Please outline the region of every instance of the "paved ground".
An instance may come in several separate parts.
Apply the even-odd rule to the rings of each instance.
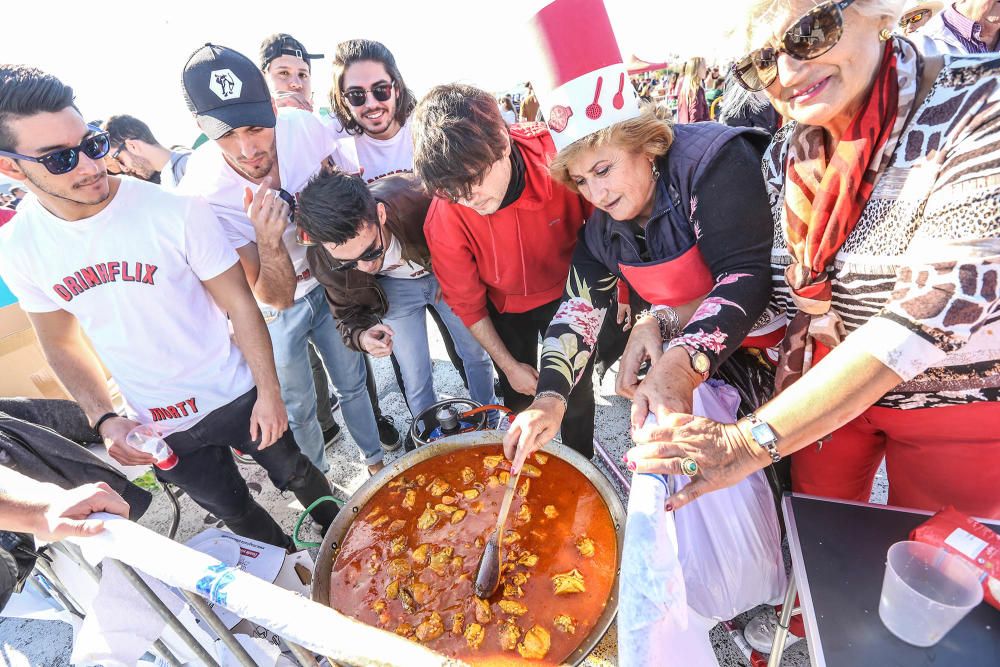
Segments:
[[[54,667],[68,664],[72,638],[69,626],[59,622],[0,619],[0,666],[23,667]],[[630,442],[627,430],[629,403],[613,394],[614,377],[610,373],[598,389],[596,427],[598,437],[607,447],[614,461],[619,461]],[[364,483],[368,476],[357,449],[345,429],[345,438],[328,452],[332,470],[329,475],[338,496],[345,498]],[[302,507],[290,496],[283,496],[270,485],[262,469],[255,466],[240,466],[258,500],[290,531]],[[387,360],[374,360],[383,411],[392,416],[400,427],[408,423],[408,414]],[[440,395],[455,396],[466,395],[458,374],[447,360],[437,334],[432,328],[431,334],[435,364],[434,373],[436,389]],[[219,522],[185,497],[182,501],[182,518],[177,537],[182,541]],[[722,667],[749,665],[723,628],[718,626],[712,631],[712,641]],[[167,532],[170,519],[169,505],[161,492],[140,523],[163,533]],[[587,663],[593,665],[617,665],[614,656],[614,629]],[[781,664],[790,667],[806,666],[810,664],[803,640],[788,650]],[[884,503],[886,488],[884,471],[880,471],[874,498]],[[752,612],[735,619],[741,628]]]

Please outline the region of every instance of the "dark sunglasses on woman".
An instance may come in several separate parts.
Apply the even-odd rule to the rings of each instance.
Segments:
[[[110,150],[110,140],[107,132],[102,132],[99,127],[88,125],[88,129],[94,133],[87,137],[76,147],[56,150],[39,157],[34,157],[6,151],[0,151],[0,156],[42,164],[52,175],[62,175],[73,171],[78,165],[80,152],[94,160],[103,159]]]
[[[394,82],[381,82],[372,86],[371,91],[361,88],[352,88],[345,91],[344,94],[345,99],[354,107],[362,107],[366,102],[369,91],[376,101],[383,102],[389,100],[392,95],[394,86]]]
[[[855,0],[840,0],[822,4],[809,11],[792,24],[782,37],[779,49],[766,47],[753,51],[733,64],[732,71],[739,85],[751,92],[755,92],[765,89],[774,82],[777,76],[777,63],[778,55],[783,52],[798,60],[809,60],[817,58],[831,50],[839,41],[843,34],[843,10],[852,4]]]

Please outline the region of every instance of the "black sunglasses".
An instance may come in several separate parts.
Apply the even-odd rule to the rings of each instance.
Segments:
[[[123,152],[127,152],[126,146],[123,141],[118,147],[111,155],[111,159],[117,162],[120,154]]]
[[[345,99],[354,107],[361,107],[366,103],[368,92],[370,92],[376,101],[383,102],[389,100],[392,95],[395,82],[381,82],[372,86],[370,90],[359,88],[352,88],[345,91],[344,94]]]
[[[777,58],[781,51],[798,60],[810,60],[819,57],[832,49],[841,39],[843,32],[843,10],[852,4],[855,0],[840,0],[819,5],[805,14],[790,26],[781,39],[780,48],[776,49],[767,47],[756,50],[745,56],[732,65],[732,72],[739,84],[748,91],[755,92],[765,89],[773,83],[777,76]]]
[[[34,157],[6,151],[0,151],[0,156],[42,164],[51,174],[60,175],[73,171],[79,163],[79,156],[81,152],[94,160],[104,158],[110,150],[110,140],[107,132],[102,132],[99,127],[88,125],[88,129],[96,133],[87,137],[76,147],[56,150],[40,157]]]
[[[384,243],[381,224],[376,223],[378,234],[378,245],[371,247],[355,260],[344,261],[332,258],[334,265],[334,270],[342,272],[357,268],[359,262],[372,262],[383,256],[385,252]]]
[[[297,207],[297,202],[294,195],[281,188],[279,188],[277,192],[279,198],[289,205],[289,218],[293,220]]]

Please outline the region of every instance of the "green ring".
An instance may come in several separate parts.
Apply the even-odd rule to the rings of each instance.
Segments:
[[[698,470],[698,464],[693,459],[689,458],[684,458],[681,463],[682,470],[685,474],[689,476],[693,476],[697,474]]]

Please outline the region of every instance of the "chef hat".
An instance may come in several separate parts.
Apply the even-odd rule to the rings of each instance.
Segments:
[[[556,0],[536,13],[530,22],[537,52],[533,60],[531,80],[556,148],[560,150],[583,137],[616,123],[640,116],[639,98],[628,76],[603,0]]]

